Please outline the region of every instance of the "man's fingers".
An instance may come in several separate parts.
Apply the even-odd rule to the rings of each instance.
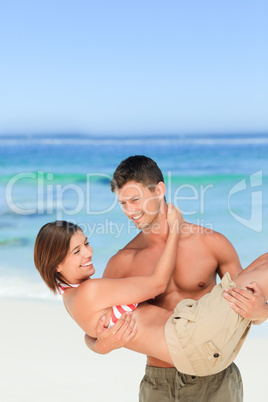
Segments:
[[[104,326],[105,324],[105,316],[102,316],[98,322],[97,324],[96,331],[97,335],[104,331],[105,329],[106,331],[106,327]]]
[[[237,305],[231,302],[230,301],[230,305],[233,310],[240,315],[245,318],[248,318],[246,317],[247,315],[246,311],[242,308],[241,308]]]
[[[232,309],[242,316],[247,319],[254,320],[254,321],[258,319],[258,315],[254,312],[260,301],[260,294],[256,293],[249,292],[245,290],[236,288],[232,288],[224,293],[224,297],[228,300]]]
[[[234,287],[230,289],[226,289],[224,293],[224,297],[229,301],[231,308],[243,317],[250,320],[255,324],[259,324],[267,319],[267,305],[262,292],[256,282],[252,282],[247,285],[247,288],[252,290],[251,292],[246,290],[241,289]]]
[[[102,341],[102,346],[104,345],[104,353],[126,345],[135,335],[137,330],[135,315],[131,312],[127,312],[121,316],[114,326],[104,331],[105,327],[104,326],[105,319],[99,321],[98,326],[99,330],[98,335],[98,342]],[[105,345],[103,341],[108,341],[108,347],[106,342]]]
[[[249,308],[254,301],[254,300],[251,298],[255,296],[246,291],[238,292],[234,290],[230,290],[230,291],[224,293],[224,297],[228,300],[231,305],[235,305],[240,309],[241,309],[245,310]],[[233,306],[232,307],[234,310]]]
[[[233,288],[227,289],[226,288],[225,293],[229,294],[231,296],[236,299],[240,301],[245,301],[250,299],[252,295],[249,291],[242,289],[234,287]]]
[[[128,326],[124,332],[122,336],[122,341],[123,339],[125,343],[129,342],[135,335],[137,331],[137,326],[135,318],[135,316],[133,316]]]
[[[116,324],[111,328],[113,328],[113,332],[118,338],[119,339],[123,339],[127,337],[132,331],[136,321],[135,319],[135,315],[132,313],[125,313],[124,315],[120,317],[120,321],[119,319]]]
[[[126,336],[125,343],[127,343],[136,335],[137,331],[137,324],[133,324],[135,325],[133,326],[131,331],[127,337]]]
[[[245,304],[241,301],[238,299],[234,297],[228,293],[225,292],[224,295],[225,299],[227,299],[232,306],[235,305],[239,308],[242,309],[244,305],[245,307]]]
[[[224,296],[228,301],[230,305],[231,308],[237,313],[243,317],[247,319],[249,318],[248,306],[244,303],[240,301],[236,298],[232,297],[229,293],[225,292],[224,295]]]
[[[130,318],[128,313],[123,313],[125,314],[122,314],[118,320],[114,325],[113,327],[115,330],[119,330],[127,321],[128,323]]]

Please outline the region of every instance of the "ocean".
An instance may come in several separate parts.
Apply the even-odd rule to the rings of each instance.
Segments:
[[[140,154],[147,155],[155,160],[163,172],[167,189],[167,200],[181,207],[186,220],[211,228],[224,234],[236,248],[243,267],[247,266],[251,261],[267,251],[268,226],[268,135],[198,135],[127,137],[106,136],[100,137],[81,135],[35,135],[0,136],[0,298],[37,299],[48,302],[57,301],[58,297],[51,294],[42,281],[34,266],[33,259],[33,250],[35,238],[41,226],[50,221],[65,219],[79,224],[84,230],[94,250],[93,260],[96,271],[96,277],[100,277],[110,257],[114,254],[137,234],[137,230],[123,214],[114,194],[110,190],[109,183],[114,170],[123,159],[131,155]]]

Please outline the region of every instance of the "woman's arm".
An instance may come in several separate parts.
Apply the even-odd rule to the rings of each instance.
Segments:
[[[169,280],[173,272],[175,266],[178,246],[178,244],[181,227],[183,224],[183,218],[180,210],[169,203],[168,206],[167,216],[167,220],[169,228],[169,233],[167,241],[164,249],[156,265],[152,274],[148,277],[151,282],[155,286],[160,286],[160,292],[153,295],[155,296],[165,291]]]
[[[161,256],[158,261],[152,274],[148,276],[141,276],[118,279],[112,279],[104,278],[87,281],[89,289],[86,284],[80,286],[81,289],[79,297],[83,298],[85,303],[87,303],[86,298],[90,297],[91,301],[94,300],[95,310],[103,309],[115,305],[137,303],[147,300],[165,291],[169,280],[175,265],[180,229],[183,223],[183,218],[180,211],[171,204],[168,207],[167,219],[169,226],[169,233],[165,247]]]

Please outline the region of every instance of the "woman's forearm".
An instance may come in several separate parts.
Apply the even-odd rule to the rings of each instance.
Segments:
[[[179,234],[169,234],[164,250],[159,259],[157,263],[153,274],[155,278],[159,283],[163,285],[163,291],[165,291],[166,287],[175,267],[177,251],[179,238]]]
[[[152,276],[153,276],[155,281],[160,284],[163,288],[162,292],[164,292],[175,267],[178,245],[180,230],[183,223],[183,219],[180,211],[176,208],[173,205],[169,204],[168,214],[170,214],[168,222],[169,224],[169,233],[167,241],[163,251],[156,265]]]

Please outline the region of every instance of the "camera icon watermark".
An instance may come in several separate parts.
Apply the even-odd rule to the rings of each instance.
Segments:
[[[256,232],[261,232],[263,227],[262,213],[263,211],[263,193],[261,188],[262,184],[262,169],[249,176],[249,185],[247,185],[246,178],[242,179],[232,187],[228,194],[228,210],[232,217],[238,222],[244,226]],[[231,203],[231,199],[236,195],[238,195],[240,201],[244,203],[245,197],[248,192],[250,193],[250,214],[249,218],[246,218],[237,213],[232,210]]]

